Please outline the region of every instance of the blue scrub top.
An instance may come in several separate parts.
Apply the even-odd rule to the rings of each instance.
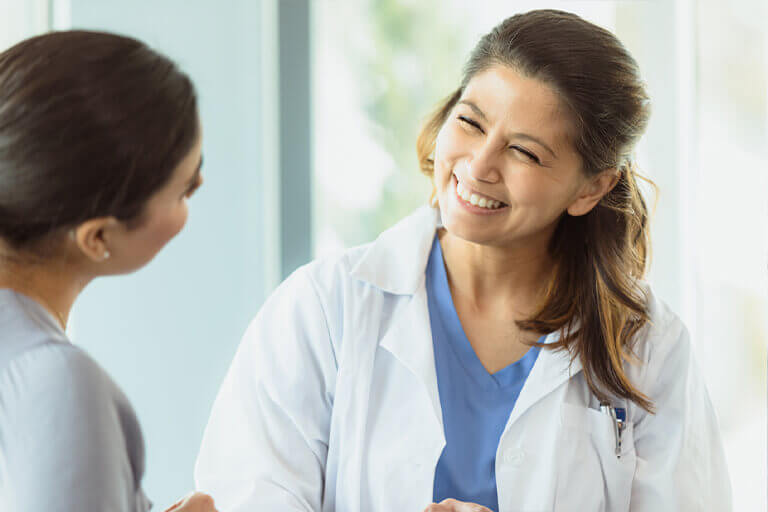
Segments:
[[[438,236],[435,236],[426,272],[426,282],[439,394],[441,403],[446,444],[437,465],[434,481],[433,500],[437,503],[448,498],[480,504],[494,511],[499,511],[495,472],[495,459],[499,441],[520,392],[540,351],[539,347],[533,347],[518,361],[493,374],[488,373],[478,358],[464,332],[453,303]]]

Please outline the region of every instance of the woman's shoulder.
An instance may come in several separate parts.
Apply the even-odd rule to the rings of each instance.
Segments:
[[[104,370],[85,351],[71,344],[53,342],[38,345],[15,356],[0,374],[0,464],[10,469],[5,483],[15,490],[17,499],[36,505],[21,508],[32,510],[50,509],[49,504],[71,491],[71,481],[84,482],[94,491],[85,495],[66,495],[66,502],[77,503],[77,510],[135,509],[137,500],[146,501],[140,489],[145,459],[143,439],[136,415],[127,398]],[[47,488],[41,492],[40,481],[47,481]],[[0,496],[3,485],[0,481]]]
[[[127,398],[105,370],[84,349],[72,344],[53,318],[35,300],[6,289],[0,292],[0,422],[8,432],[11,424],[23,429],[32,423],[41,427],[48,425],[80,425],[84,417],[110,416],[132,429],[136,418]]]
[[[691,343],[687,328],[676,312],[660,297],[653,290],[650,284],[646,282],[641,282],[640,287],[646,298],[648,321],[638,332],[635,337],[633,351],[636,357],[644,363],[642,373],[647,374],[654,374],[661,370],[661,366],[670,356],[676,354],[680,358],[691,351]]]
[[[306,278],[322,289],[329,289],[351,279],[355,266],[375,242],[370,242],[365,244],[360,245],[349,248],[331,251],[311,261],[299,269]]]
[[[13,398],[27,403],[32,398],[63,405],[67,403],[86,401],[124,400],[124,397],[108,374],[82,349],[71,344],[57,340],[39,343],[17,354],[6,363],[0,376],[0,391],[3,395],[6,405]]]
[[[253,323],[258,325],[261,318],[292,318],[294,322],[302,318],[316,324],[321,318],[332,336],[338,331],[346,304],[357,304],[362,306],[371,295],[378,296],[375,290],[366,290],[364,284],[353,277],[354,266],[371,244],[368,244],[328,253],[298,268],[279,284],[262,305]]]
[[[15,356],[0,373],[0,428],[9,436],[24,435],[26,439],[35,438],[40,445],[47,445],[57,441],[77,443],[96,443],[96,437],[108,440],[102,444],[119,443],[112,450],[128,447],[132,459],[143,460],[143,442],[137,417],[127,397],[105,370],[84,350],[70,343],[52,342],[40,344]]]
[[[645,329],[645,337],[650,344],[656,345],[668,343],[670,338],[676,338],[680,336],[681,332],[686,330],[685,325],[676,312],[665,302],[663,298],[656,294],[649,283],[643,281],[640,286],[644,294],[645,294],[649,321]]]

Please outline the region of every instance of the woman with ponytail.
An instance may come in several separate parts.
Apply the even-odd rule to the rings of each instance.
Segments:
[[[202,135],[195,88],[189,77],[171,60],[135,39],[108,33],[74,30],[46,34],[27,39],[0,53],[0,512],[147,512],[153,505],[142,488],[145,466],[144,442],[136,413],[124,393],[95,360],[68,339],[66,331],[72,305],[87,285],[99,277],[130,273],[146,265],[186,225],[187,201],[201,184]],[[194,492],[168,509],[177,512],[216,512],[211,496]],[[168,418],[183,428],[184,418]]]
[[[649,212],[637,184],[642,179],[632,154],[650,116],[650,102],[635,61],[613,34],[565,11],[541,10],[512,16],[483,37],[470,55],[461,83],[428,119],[416,143],[420,166],[435,186],[430,203],[365,246],[304,266],[277,289],[247,331],[215,404],[197,466],[198,483],[214,491],[227,508],[332,511],[636,511],[730,510],[730,485],[716,419],[684,325],[644,282],[649,252]]]

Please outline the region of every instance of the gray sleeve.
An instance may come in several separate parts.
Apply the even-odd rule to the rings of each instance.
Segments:
[[[0,376],[0,510],[15,511],[136,511],[136,484],[111,384],[101,369],[76,347],[58,344],[42,346],[21,355],[12,361]]]

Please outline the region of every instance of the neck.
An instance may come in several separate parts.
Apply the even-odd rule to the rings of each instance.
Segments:
[[[547,251],[547,237],[512,247],[497,247],[473,243],[452,235],[443,229],[438,233],[451,289],[454,295],[478,312],[491,311],[501,308],[515,313],[517,317],[523,318],[532,314],[541,297],[552,269],[553,263]]]
[[[36,301],[53,315],[65,330],[73,303],[79,294],[90,280],[79,276],[70,268],[63,264],[51,261],[30,263],[24,263],[8,258],[1,258],[0,263],[0,288],[8,288],[27,296]]]

